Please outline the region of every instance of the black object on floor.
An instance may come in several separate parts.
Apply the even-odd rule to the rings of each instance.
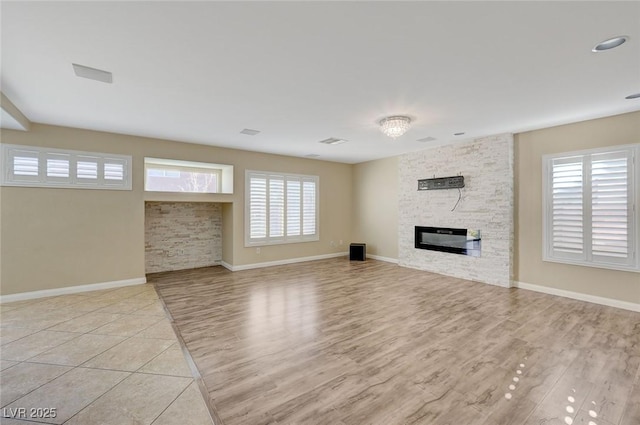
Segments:
[[[350,254],[350,260],[353,261],[365,261],[366,259],[366,244],[362,243],[351,243],[349,252]]]

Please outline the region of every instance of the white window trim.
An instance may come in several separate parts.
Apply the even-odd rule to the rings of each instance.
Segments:
[[[122,155],[41,147],[22,145],[0,144],[0,162],[2,169],[0,176],[0,186],[27,187],[86,189],[119,190],[132,190],[132,156]],[[16,151],[31,151],[38,159],[38,175],[28,179],[19,177],[13,174],[13,160]],[[47,176],[47,159],[56,156],[66,156],[69,161],[69,177],[57,177]],[[96,161],[97,165],[97,178],[93,179],[77,178],[77,163],[86,159],[88,157]],[[105,163],[122,164],[123,168],[123,180],[105,179],[104,174]]]
[[[640,272],[640,257],[639,253],[640,245],[640,214],[638,210],[638,203],[640,203],[640,143],[601,148],[545,155],[542,158],[543,229],[543,261],[606,269],[623,271]],[[553,255],[551,245],[551,208],[552,202],[551,195],[552,169],[551,164],[554,159],[559,159],[619,151],[628,150],[631,156],[631,160],[629,184],[630,204],[628,209],[630,217],[629,224],[629,250],[632,256],[631,265],[600,262],[594,262],[587,259],[571,258],[559,258]],[[590,240],[590,230],[587,240]],[[587,199],[591,200],[589,194]]]
[[[245,247],[252,247],[274,245],[308,242],[318,241],[320,232],[320,216],[319,205],[320,191],[319,176],[287,173],[282,173],[252,170],[245,170],[245,217],[244,221],[245,243]],[[272,176],[285,179],[290,178],[311,181],[315,182],[315,231],[314,235],[287,236],[285,231],[285,236],[277,237],[269,237],[269,220],[267,212],[267,236],[258,240],[250,238],[250,179],[251,175],[257,175]],[[287,211],[286,201],[283,210]],[[303,225],[301,222],[301,234]],[[286,227],[286,219],[285,221],[285,229]]]

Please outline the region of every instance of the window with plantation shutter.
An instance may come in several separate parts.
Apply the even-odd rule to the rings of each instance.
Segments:
[[[584,151],[544,157],[544,260],[624,270],[640,270],[637,252],[640,237],[636,204],[639,197],[639,173],[636,158],[640,149],[640,144],[622,147]]]
[[[257,171],[246,171],[246,194],[245,245],[250,246],[313,241],[319,239],[317,221],[318,202],[317,198],[318,188],[318,176],[312,176],[263,172]]]
[[[0,185],[7,186],[39,187],[50,188],[112,189],[119,190],[132,190],[131,171],[131,156],[109,154],[17,145],[0,144],[0,161],[2,168],[0,175]]]

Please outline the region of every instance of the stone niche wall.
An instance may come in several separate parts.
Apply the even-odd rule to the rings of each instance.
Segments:
[[[222,264],[222,212],[220,204],[195,202],[145,202],[145,273],[188,269]]]
[[[506,287],[511,286],[512,274],[514,235],[513,213],[514,205],[514,163],[512,134],[503,134],[452,145],[447,145],[402,155],[399,162],[399,265]],[[414,226],[426,226],[479,229],[482,235],[482,247],[481,258],[414,248]],[[461,189],[462,197],[455,210],[451,211],[459,197],[458,189],[417,191],[417,180],[426,178],[454,176],[461,173],[465,178],[465,187]]]

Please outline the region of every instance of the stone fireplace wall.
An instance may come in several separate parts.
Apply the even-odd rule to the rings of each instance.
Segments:
[[[514,163],[512,134],[504,134],[451,145],[446,145],[399,156],[399,265],[506,287],[511,285],[512,274],[514,235],[513,213],[514,205]],[[482,233],[482,250],[480,258],[414,248],[414,226],[425,226],[479,229]],[[462,197],[455,210],[451,211],[459,197],[458,189],[418,191],[418,179],[453,176],[460,174],[465,177],[465,187],[461,189]]]
[[[149,273],[203,267],[222,264],[222,210],[220,204],[196,202],[145,202],[145,272]]]

